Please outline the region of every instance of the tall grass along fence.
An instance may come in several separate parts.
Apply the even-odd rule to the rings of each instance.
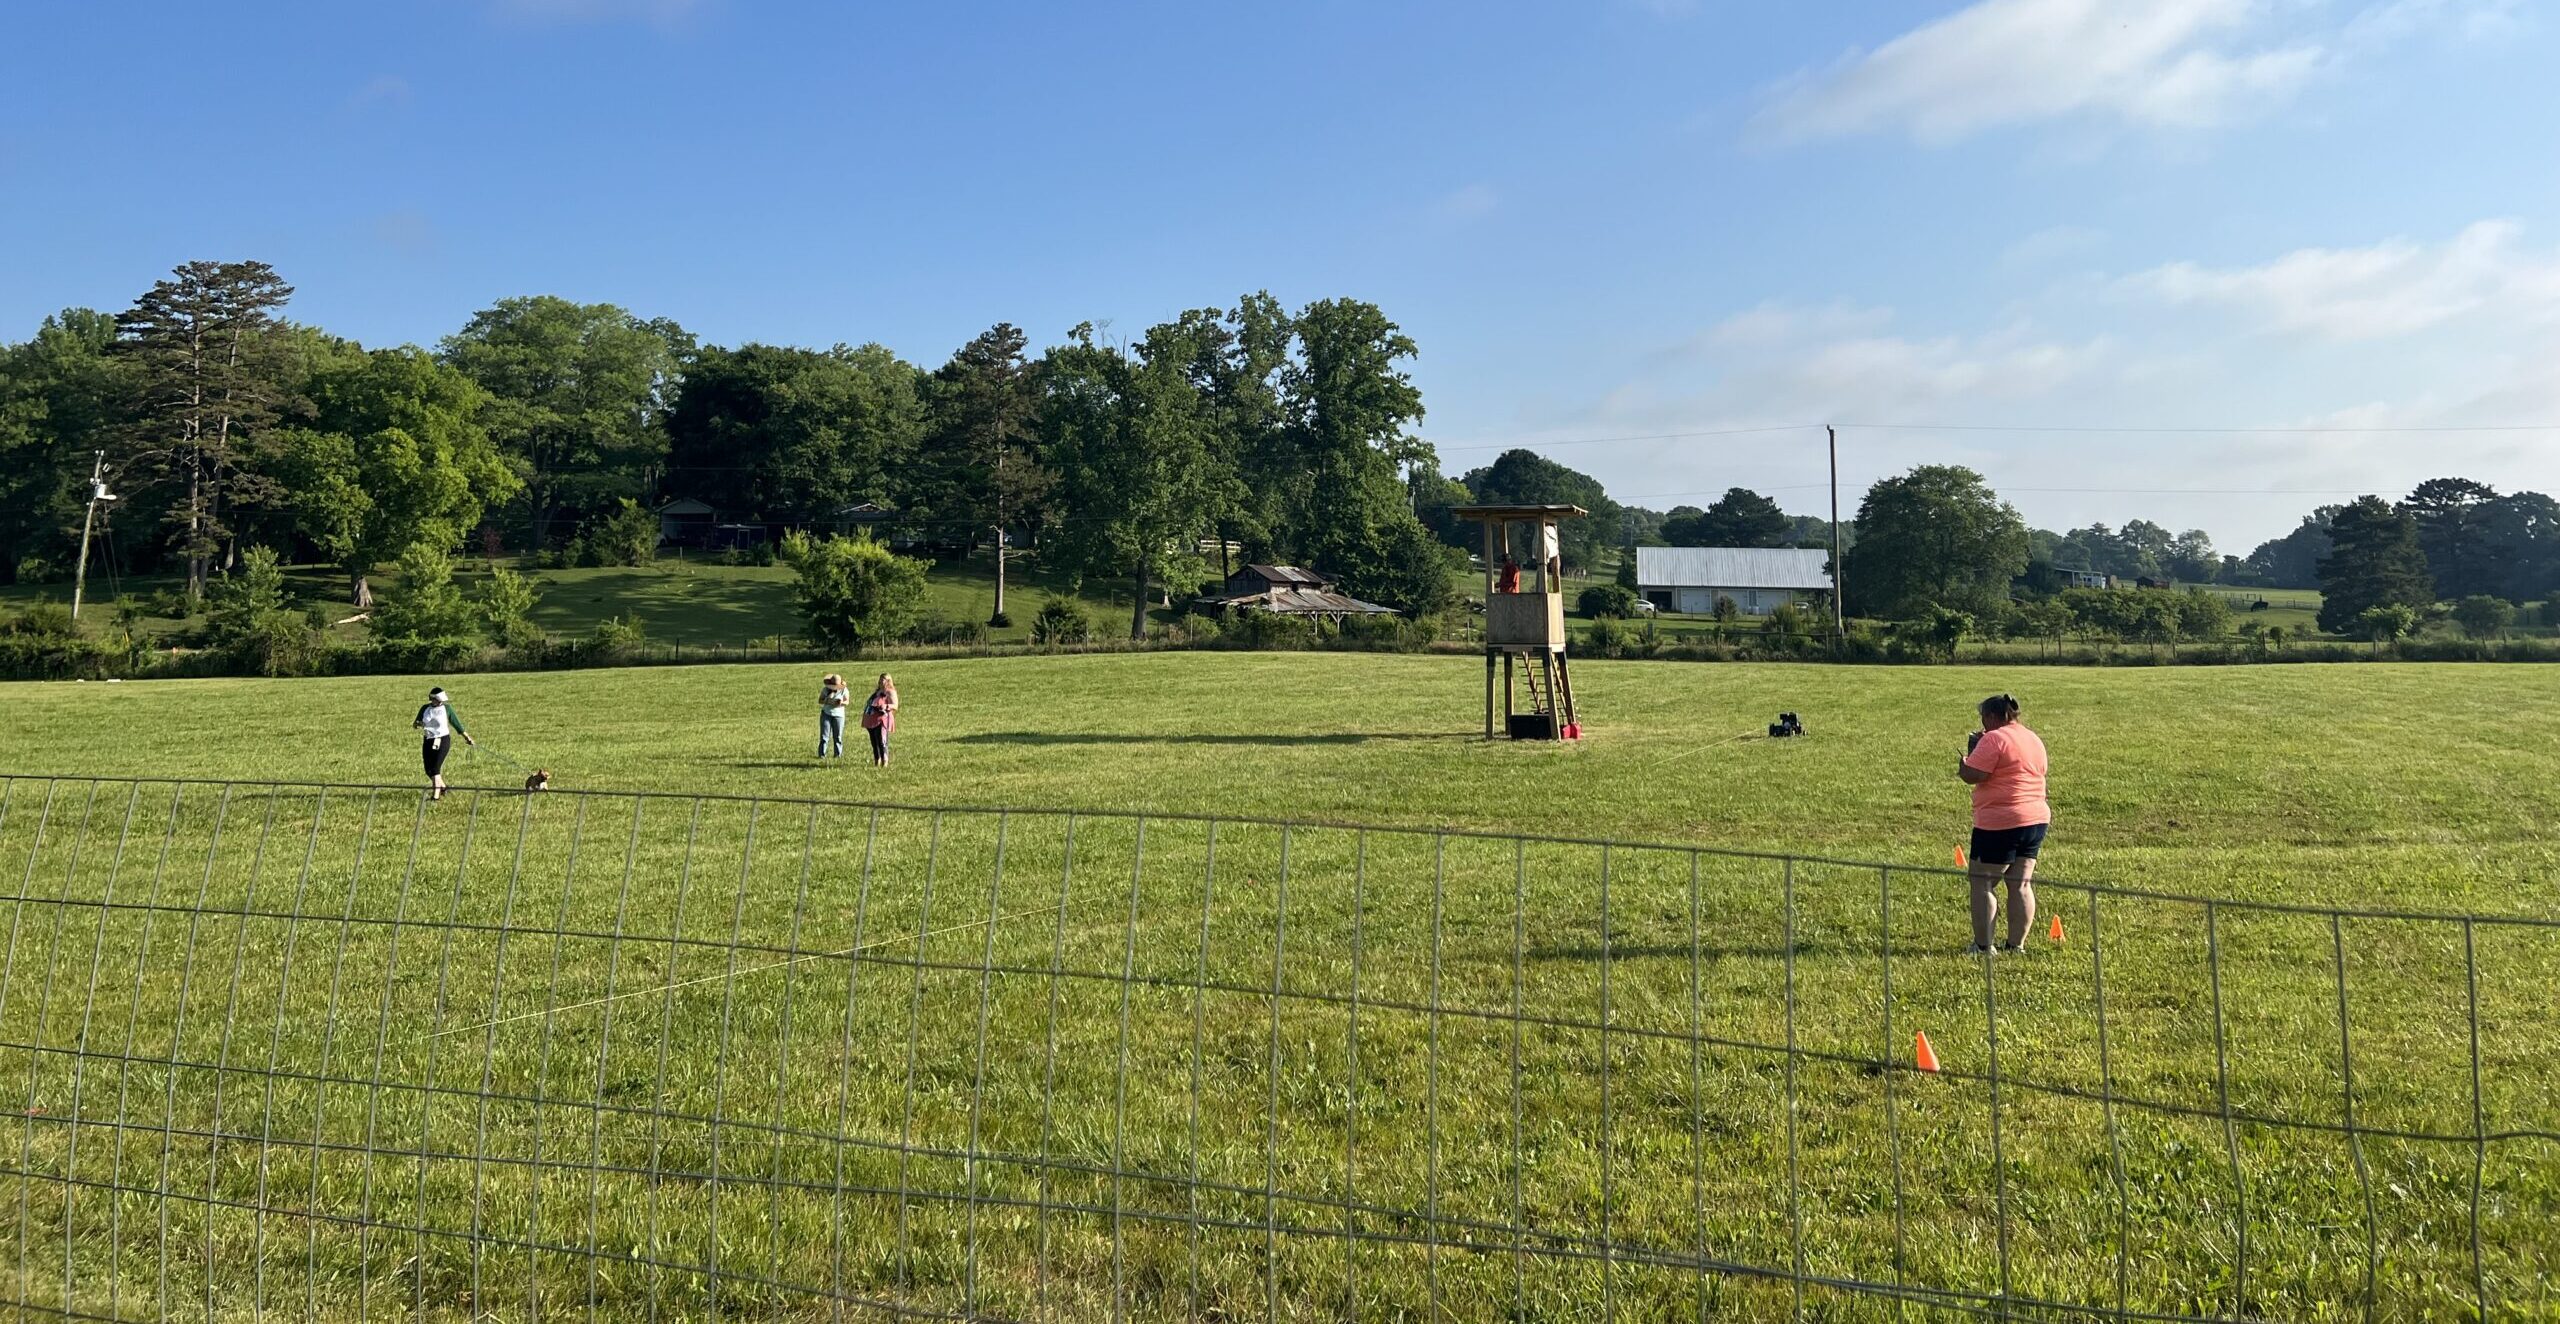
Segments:
[[[1964,957],[1963,883],[1945,872],[1671,846],[1152,815],[932,808],[700,796],[463,791],[432,804],[407,787],[0,778],[0,865],[13,889],[0,976],[0,1292],[23,1317],[397,1319],[2023,1319],[2540,1317],[2560,1302],[2560,1073],[2553,1064],[2560,930],[2535,920],[2309,908],[2041,880],[2047,928],[2023,957]]]

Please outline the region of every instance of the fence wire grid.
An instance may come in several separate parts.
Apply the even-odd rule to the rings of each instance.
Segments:
[[[1811,1319],[2526,1318],[2560,1309],[2559,924],[2532,919],[2306,907],[2038,879],[2045,919],[2023,956],[1965,956],[1964,882],[1953,872],[1665,845],[1225,818],[639,793],[461,790],[432,803],[411,787],[16,776],[0,778],[0,884],[9,913],[0,991],[0,1293],[26,1316],[90,1319]]]

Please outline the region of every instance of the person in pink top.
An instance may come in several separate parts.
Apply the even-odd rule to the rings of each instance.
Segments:
[[[2031,878],[2052,818],[2047,793],[2048,759],[2043,741],[2020,721],[2018,701],[2005,694],[1986,699],[1979,707],[1982,729],[1969,737],[1967,755],[1959,762],[1958,777],[1972,788],[1972,831],[1968,861],[1973,942],[1971,953],[1990,953],[2000,885],[2005,879],[2008,894],[2006,952],[2020,951],[2036,913]]]

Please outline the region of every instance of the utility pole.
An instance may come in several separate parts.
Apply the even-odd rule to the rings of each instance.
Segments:
[[[1830,522],[1831,568],[1834,582],[1833,597],[1835,624],[1835,641],[1845,638],[1845,571],[1841,551],[1836,428],[1826,424],[1830,469]]]
[[[71,616],[76,622],[81,608],[85,587],[85,574],[95,516],[99,504],[118,499],[115,495],[107,492],[104,480],[104,450],[94,452],[91,493],[84,516],[83,534],[76,564],[74,597],[71,606]]]

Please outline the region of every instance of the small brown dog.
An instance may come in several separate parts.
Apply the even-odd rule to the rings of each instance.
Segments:
[[[546,769],[537,769],[530,773],[525,780],[524,788],[527,793],[547,791],[550,775]]]

